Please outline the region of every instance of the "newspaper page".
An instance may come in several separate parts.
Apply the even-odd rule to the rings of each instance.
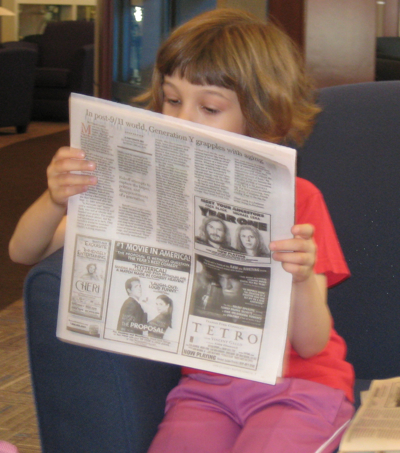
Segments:
[[[371,385],[366,395],[364,395],[362,404],[358,410],[348,429],[342,439],[340,446],[340,453],[354,452],[363,453],[400,453],[400,378],[393,378],[385,380],[374,380]]]
[[[295,166],[296,152],[292,149],[143,110],[73,93],[70,110],[71,146],[83,149],[89,159],[95,161],[98,184],[82,194],[72,197],[69,202],[57,334],[60,339],[77,344],[273,384],[282,371],[287,332],[292,277],[272,260],[268,244],[272,241],[290,237],[294,220]]]

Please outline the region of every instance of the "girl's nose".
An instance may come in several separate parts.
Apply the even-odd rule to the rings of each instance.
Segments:
[[[178,118],[189,121],[196,122],[196,117],[195,113],[196,113],[194,109],[189,106],[182,106],[179,112]]]

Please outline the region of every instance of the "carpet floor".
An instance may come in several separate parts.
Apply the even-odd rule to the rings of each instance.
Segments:
[[[20,453],[40,453],[41,449],[29,367],[24,316],[23,300],[19,299],[0,311],[0,355],[1,359],[0,374],[0,440],[7,441],[15,445]]]
[[[21,297],[24,278],[29,270],[28,266],[20,265],[13,263],[8,256],[8,243],[18,220],[27,207],[47,188],[46,169],[57,149],[61,146],[69,145],[69,129],[60,132],[15,143],[1,148],[0,153],[0,226],[1,230],[0,239],[0,288],[2,297],[0,299],[0,310]]]

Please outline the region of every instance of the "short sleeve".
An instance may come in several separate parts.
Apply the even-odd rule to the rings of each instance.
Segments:
[[[350,272],[347,265],[341,248],[329,213],[323,197],[320,191],[311,183],[301,178],[296,178],[296,224],[301,224],[308,223],[313,225],[315,229],[315,233],[314,238],[317,245],[317,260],[314,269],[315,273],[326,275],[328,282],[328,288],[341,282],[350,276]]]

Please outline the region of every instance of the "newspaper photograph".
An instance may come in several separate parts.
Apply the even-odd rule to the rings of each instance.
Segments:
[[[296,152],[292,149],[132,107],[73,93],[70,105],[70,124],[71,146],[84,150],[87,158],[96,162],[97,185],[69,199],[61,287],[57,335],[61,340],[84,346],[211,371],[273,384],[282,373],[290,305],[291,275],[270,258],[269,242],[290,237],[294,219],[295,170]]]
[[[186,333],[183,355],[206,359],[211,361],[229,364],[234,366],[256,370],[260,352],[260,348],[267,310],[269,283],[270,285],[270,268],[246,267],[242,265],[232,264],[203,256],[196,255],[196,269],[190,304],[190,315]]]
[[[110,292],[113,296],[109,303],[106,317],[104,337],[106,339],[160,349],[177,354],[183,317],[184,303],[187,294],[191,262],[191,256],[183,253],[172,253],[167,250],[141,246],[137,244],[117,242],[114,251]]]
[[[271,242],[270,230],[271,222],[269,214],[243,208],[196,196],[194,205],[195,213],[195,250],[207,252],[213,255],[238,261],[244,261],[248,263],[271,263],[271,254],[267,245]]]

